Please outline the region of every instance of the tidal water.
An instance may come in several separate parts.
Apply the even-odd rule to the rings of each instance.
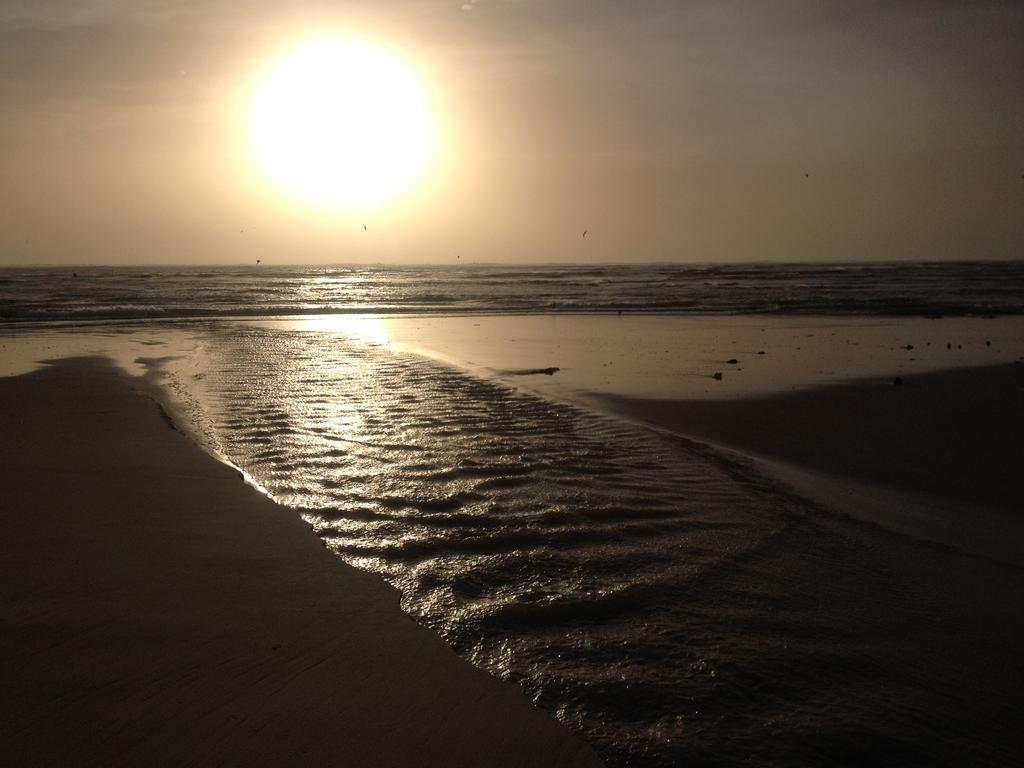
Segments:
[[[408,313],[435,314],[613,312],[721,315],[831,315],[948,316],[1024,314],[1024,261],[1007,262],[831,264],[600,265],[588,266],[293,266],[0,268],[0,323],[153,318],[285,316],[334,313]]]
[[[178,369],[169,383],[191,404],[190,415],[207,444],[245,470],[277,499],[307,519],[334,553],[357,567],[378,573],[401,591],[405,610],[441,634],[466,659],[522,686],[532,699],[588,739],[610,766],[1016,765],[1024,751],[1024,660],[1018,651],[1024,625],[1024,570],[886,532],[792,495],[744,459],[533,395],[351,334],[220,323],[209,326],[190,366]]]

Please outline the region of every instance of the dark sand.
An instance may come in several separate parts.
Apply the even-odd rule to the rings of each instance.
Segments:
[[[132,383],[106,362],[75,360],[16,378],[0,379],[0,460],[5,538],[0,570],[2,589],[0,760],[1,765],[219,765],[484,766],[599,765],[591,750],[531,704],[514,685],[498,681],[457,658],[441,640],[400,613],[397,593],[374,576],[351,569],[326,551],[301,519],[247,487],[234,470],[217,462],[168,425],[155,402],[134,392]]]
[[[600,395],[598,401],[619,414],[690,436],[812,468],[1015,511],[1024,510],[1024,451],[1020,445],[1024,429],[1024,364],[1015,364],[906,376],[899,387],[890,380],[863,381],[775,395],[726,400],[664,400]]]

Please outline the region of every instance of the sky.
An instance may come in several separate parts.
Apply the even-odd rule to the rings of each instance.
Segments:
[[[1019,2],[946,2],[942,0],[393,0],[384,3],[305,0],[1,0],[0,16],[0,264],[55,264],[459,262],[842,261],[906,259],[999,259],[1024,257],[1024,6]],[[372,210],[339,210],[297,199],[269,178],[254,156],[247,119],[256,86],[277,61],[306,42],[330,38],[359,40],[400,53],[422,83],[435,123],[438,147],[426,172],[406,194]]]

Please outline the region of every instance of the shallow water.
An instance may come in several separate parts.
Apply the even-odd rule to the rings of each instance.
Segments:
[[[890,764],[913,765],[1013,765],[1024,745],[1018,726],[1024,711],[1024,666],[1016,647],[1024,625],[1024,571],[859,524],[784,491],[752,465],[689,441],[660,435],[568,405],[552,402],[355,334],[224,325],[206,329],[188,365],[171,365],[171,384],[191,405],[191,416],[212,445],[311,522],[330,548],[355,566],[378,572],[402,591],[404,607],[475,663],[521,684],[535,701],[584,734],[612,766]]]

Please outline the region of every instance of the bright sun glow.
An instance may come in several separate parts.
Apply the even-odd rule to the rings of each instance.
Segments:
[[[341,40],[328,40],[309,44],[283,59],[261,85],[252,104],[251,127],[255,150],[269,174],[290,191],[305,199],[338,208],[363,209],[383,203],[405,190],[421,175],[432,153],[433,133],[423,93],[413,73],[396,59],[381,50],[365,44]]]

